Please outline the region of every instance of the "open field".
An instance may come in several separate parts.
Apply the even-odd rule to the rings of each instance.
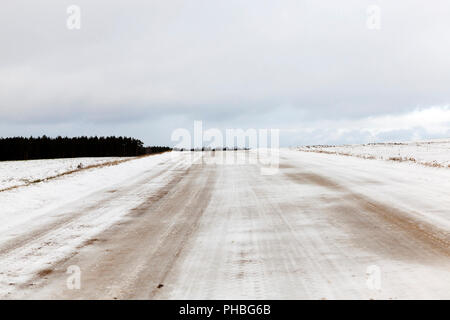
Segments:
[[[376,159],[405,162],[410,162],[432,167],[443,167],[450,168],[450,139],[438,139],[434,140],[398,143],[376,143],[360,145],[323,146],[306,146],[298,148],[301,151],[323,153],[335,154],[358,157],[368,159]]]
[[[45,182],[0,192],[0,298],[80,299],[186,299],[409,299],[450,298],[450,169],[415,165],[405,162],[371,160],[334,154],[281,150],[279,156],[279,170],[273,175],[261,175],[261,161],[253,161],[224,164],[218,162],[225,152],[174,152],[133,160],[114,166],[82,171]],[[69,289],[67,269],[76,265],[81,272],[81,289]],[[255,160],[256,151],[227,152],[245,159]],[[374,270],[379,272],[379,286],[369,286]]]
[[[39,160],[17,161],[8,161],[0,162],[0,190],[1,190],[13,187],[26,185],[35,181],[47,179],[83,168],[100,165],[111,162],[120,161],[127,158],[113,157],[105,157],[103,158],[73,158],[61,159]]]

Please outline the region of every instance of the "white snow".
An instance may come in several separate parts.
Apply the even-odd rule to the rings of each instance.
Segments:
[[[300,151],[316,152],[323,153],[332,153],[369,159],[393,160],[398,161],[406,161],[413,162],[428,166],[441,167],[450,167],[450,139],[440,139],[438,140],[421,141],[401,143],[383,143],[356,145],[328,146],[307,146],[299,147]]]
[[[117,221],[130,210],[142,202],[142,196],[157,190],[166,183],[167,179],[173,172],[166,167],[176,162],[177,167],[185,165],[179,154],[166,153],[132,160],[115,165],[79,171],[69,175],[19,188],[0,192],[0,241],[2,245],[0,265],[0,292],[7,292],[10,283],[20,284],[28,280],[47,265],[51,265],[77,249],[81,244]],[[122,188],[139,182],[147,172],[154,174],[154,179],[145,182],[140,190],[114,197],[114,187],[119,184]],[[41,173],[36,165],[30,166],[35,172],[33,177],[42,176],[49,172],[53,174],[58,167],[56,160],[43,160],[38,162],[41,168]],[[37,235],[23,247],[16,243],[17,236],[31,234],[47,226],[51,229],[42,236]],[[95,209],[91,207],[103,201],[106,193],[105,190],[111,191],[109,200]],[[101,163],[104,159],[92,159],[90,163]],[[53,224],[67,217],[68,221],[52,226]],[[3,252],[5,247],[12,247],[12,250],[6,249],[7,253]],[[80,162],[80,159],[72,163]],[[10,176],[12,180],[16,177]]]
[[[450,232],[450,216],[448,208],[450,207],[450,170],[444,168],[423,166],[408,162],[372,160],[363,160],[359,157],[352,157],[332,154],[309,152],[297,152],[296,156],[292,157],[292,151],[286,151],[285,154],[302,163],[307,162],[309,170],[317,171],[359,194],[366,194],[384,204],[407,211],[411,217],[438,227],[448,233]],[[367,181],[372,181],[368,185]]]
[[[76,170],[81,163],[81,167],[86,167],[124,159],[127,158],[113,157],[94,157],[92,158],[72,158],[60,159],[38,160],[16,161],[6,161],[0,162],[0,190],[15,186],[25,185],[33,181],[42,180],[62,174],[71,171]]]
[[[173,288],[165,298],[305,298],[309,299],[338,298],[449,298],[450,260],[438,250],[446,250],[450,231],[450,172],[447,168],[423,166],[409,161],[383,161],[396,154],[390,149],[399,148],[401,155],[443,165],[448,163],[448,141],[431,141],[428,154],[426,141],[414,144],[334,147],[332,154],[320,153],[331,148],[305,148],[319,152],[300,152],[296,150],[280,150],[280,168],[276,175],[263,175],[260,169],[264,161],[254,161],[254,151],[250,151],[250,164],[241,164],[247,157],[246,152],[230,153],[236,161],[235,166],[228,161],[216,162],[220,155],[211,156],[206,153],[173,152],[129,161],[118,165],[80,171],[73,174],[0,193],[0,298],[11,297],[10,292],[24,289],[20,285],[33,282],[38,273],[76,255],[85,242],[96,238],[103,231],[115,223],[127,222],[127,215],[146,199],[150,199],[173,181],[185,177],[189,180],[214,170],[216,179],[211,186],[211,200],[204,209],[198,229],[167,276],[165,288]],[[430,231],[444,243],[434,247],[403,226],[378,214],[367,204],[381,204],[421,230]],[[374,291],[366,287],[367,267],[379,266],[382,272],[382,290]],[[192,194],[179,187],[167,200],[187,201]],[[158,221],[159,227],[168,232],[176,221]],[[337,150],[354,153],[354,157],[333,154]],[[196,160],[204,160],[192,170],[187,170]],[[364,160],[363,156],[374,156],[375,160]],[[133,267],[139,261],[126,261]],[[41,167],[44,172],[47,168],[44,160]]]

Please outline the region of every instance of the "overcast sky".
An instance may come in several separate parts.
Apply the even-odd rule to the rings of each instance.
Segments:
[[[450,1],[401,0],[391,1],[342,0],[163,0],[159,1],[53,0],[2,2],[0,14],[0,136],[29,135],[130,135],[141,139],[147,144],[170,144],[171,132],[178,127],[192,129],[194,120],[202,120],[204,128],[280,128],[282,146],[306,144],[353,143],[393,140],[412,140],[450,136]],[[69,30],[66,25],[68,6],[74,4],[81,8],[81,29]],[[369,5],[377,5],[381,10],[380,30],[367,27]]]

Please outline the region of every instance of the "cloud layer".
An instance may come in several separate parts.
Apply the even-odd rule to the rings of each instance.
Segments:
[[[448,135],[448,106],[450,102],[450,43],[447,38],[450,31],[450,4],[447,0],[373,1],[348,0],[340,3],[331,0],[313,1],[284,0],[154,1],[120,0],[76,1],[81,10],[81,30],[66,29],[67,8],[72,2],[55,0],[31,1],[20,0],[2,4],[0,36],[2,47],[0,54],[0,135],[33,134],[127,134],[142,137],[148,144],[170,142],[170,132],[179,126],[191,128],[193,120],[202,120],[211,127],[280,128],[284,131],[283,144],[302,143],[307,139],[312,143],[346,142],[351,137],[356,143],[370,139],[392,139]],[[367,6],[377,4],[381,10],[381,30],[369,30],[366,26]],[[428,119],[440,118],[438,125]]]

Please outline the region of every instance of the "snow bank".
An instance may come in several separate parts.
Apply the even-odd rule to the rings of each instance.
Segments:
[[[368,159],[376,159],[396,161],[406,161],[413,162],[428,166],[437,167],[445,167],[450,168],[450,139],[435,140],[399,143],[380,143],[357,145],[327,146],[306,146],[297,148],[301,151],[322,153],[335,154],[358,157]]]
[[[10,161],[0,162],[0,190],[16,186],[26,185],[33,181],[42,180],[75,170],[80,167],[85,167],[102,164],[109,162],[121,160],[127,158],[111,157],[96,157],[91,158],[75,158],[59,159],[39,160],[17,161]]]

